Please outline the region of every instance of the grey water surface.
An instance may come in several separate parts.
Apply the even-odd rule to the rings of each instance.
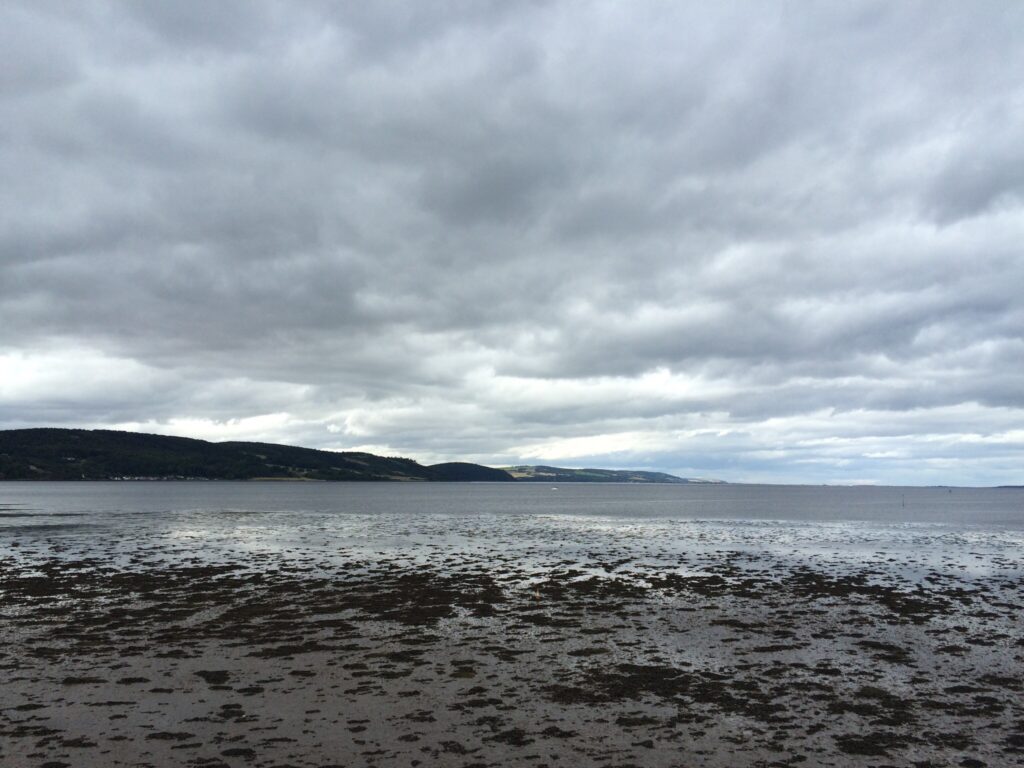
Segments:
[[[183,553],[214,561],[259,551],[334,559],[342,551],[430,559],[449,552],[490,550],[522,553],[524,561],[581,555],[596,548],[623,550],[636,557],[714,550],[761,551],[792,559],[824,559],[859,563],[896,558],[907,568],[944,562],[976,571],[1000,567],[991,558],[1024,545],[1024,489],[840,487],[704,484],[682,485],[605,484],[387,483],[141,482],[0,483],[0,552],[50,550],[49,554],[78,557],[101,541],[109,556],[117,557],[157,543],[169,558]]]

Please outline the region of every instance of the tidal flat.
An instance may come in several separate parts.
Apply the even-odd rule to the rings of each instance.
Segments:
[[[1024,498],[1020,491],[776,490],[659,487],[327,486],[66,483],[7,484],[0,489],[0,766],[533,766],[1007,766],[1024,764]]]

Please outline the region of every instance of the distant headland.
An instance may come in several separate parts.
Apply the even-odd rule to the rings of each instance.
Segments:
[[[189,438],[111,430],[36,428],[0,431],[0,480],[224,480],[522,482],[590,482],[679,483],[704,482],[662,473],[624,470],[570,469],[545,466],[516,466],[502,469],[464,462],[423,465],[409,458],[379,456],[362,452],[338,452],[258,442],[211,442]]]
[[[634,470],[615,470],[592,468],[574,469],[540,465],[519,465],[502,468],[516,480],[534,482],[562,482],[611,483],[657,483],[680,484],[719,483],[723,481],[683,478],[666,473]]]

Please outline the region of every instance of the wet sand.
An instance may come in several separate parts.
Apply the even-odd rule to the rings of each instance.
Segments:
[[[439,546],[413,556],[385,548],[339,547],[328,557],[315,545],[211,554],[202,538],[156,536],[141,546],[125,547],[131,532],[89,533],[72,517],[33,528],[26,518],[0,557],[0,765],[7,766],[504,766],[1007,766],[1024,764],[1024,655],[1022,569],[1019,549],[991,546],[979,571],[969,568],[970,538],[960,559],[922,559],[915,569],[881,549],[869,557],[790,557],[774,549],[666,546],[662,527],[631,526],[580,544],[567,558],[552,546],[503,547],[498,536],[469,547]]]

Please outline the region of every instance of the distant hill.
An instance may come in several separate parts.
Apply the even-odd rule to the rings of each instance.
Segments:
[[[336,452],[267,443],[245,442],[213,442],[181,437],[108,430],[38,428],[0,431],[0,480],[110,480],[114,479],[213,480],[423,481],[462,482],[561,482],[673,483],[677,484],[717,482],[682,478],[664,473],[626,470],[574,469],[545,466],[518,466],[500,469],[464,462],[422,465],[409,458],[384,457],[362,452]]]
[[[188,438],[118,431],[42,428],[0,431],[0,480],[211,479],[241,480],[264,479],[286,480],[405,481],[513,481],[512,477],[503,470],[462,462],[425,466],[410,459],[385,457],[359,452],[335,452],[265,443],[239,442],[210,442]]]
[[[431,475],[430,479],[437,481],[484,481],[488,482],[499,480],[503,481],[514,480],[508,473],[503,470],[465,462],[451,462],[428,466]]]
[[[504,468],[515,480],[534,482],[591,482],[638,483],[662,483],[683,484],[720,482],[715,481],[681,478],[667,473],[627,470],[612,470],[589,468],[579,469],[563,468],[541,465],[533,466],[522,465]]]

